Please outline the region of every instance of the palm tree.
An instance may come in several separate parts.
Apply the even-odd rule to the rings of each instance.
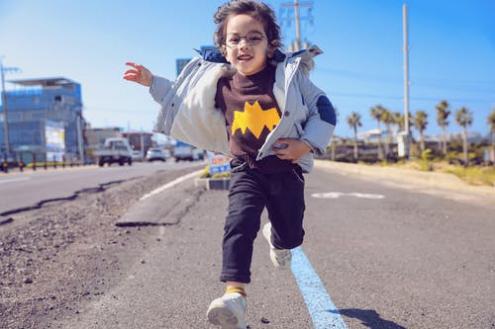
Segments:
[[[369,109],[370,110],[371,116],[377,121],[377,125],[379,133],[378,148],[379,158],[383,160],[383,155],[381,137],[381,128],[380,124],[382,120],[384,110],[383,106],[379,105],[377,105]]]
[[[426,112],[422,111],[417,111],[414,118],[414,125],[418,131],[420,135],[420,145],[422,153],[425,150],[424,133],[428,124],[428,123],[427,119],[428,115]]]
[[[354,160],[357,161],[358,159],[358,146],[357,131],[358,127],[362,126],[361,120],[361,116],[359,113],[353,112],[352,112],[350,116],[347,117],[347,122],[352,129],[353,129],[354,135]]]
[[[404,120],[402,114],[399,112],[394,112],[392,113],[393,123],[396,127],[396,136],[402,129]]]
[[[495,157],[495,107],[490,114],[487,119],[487,121],[490,127],[491,138],[492,148],[492,157]]]
[[[445,156],[447,153],[447,128],[449,124],[448,119],[449,116],[451,112],[448,108],[449,106],[448,102],[445,100],[440,101],[436,106],[437,116],[437,123],[439,127],[441,127],[443,132],[442,137],[442,152]]]
[[[390,146],[392,142],[392,131],[391,126],[395,123],[394,116],[392,112],[385,108],[383,108],[382,118],[382,122],[386,125],[387,137],[386,143],[385,146],[385,153],[387,158],[390,152]]]
[[[468,127],[472,124],[473,120],[472,112],[468,109],[465,107],[461,107],[456,113],[456,121],[463,129],[463,146],[464,160],[464,164],[467,165],[468,163],[468,139],[467,141],[468,133]]]

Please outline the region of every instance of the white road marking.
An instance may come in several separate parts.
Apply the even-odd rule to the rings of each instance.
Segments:
[[[163,192],[163,191],[172,187],[179,184],[184,181],[199,175],[204,170],[202,169],[197,171],[196,171],[186,175],[180,177],[156,189],[147,194],[146,194],[140,198],[140,202],[156,194]]]
[[[355,192],[351,193],[335,192],[325,192],[323,193],[314,193],[313,192],[312,197],[316,198],[329,199],[336,199],[342,197],[348,196],[353,197],[368,199],[374,199],[376,200],[385,198],[385,196],[380,194],[375,194],[361,193]]]
[[[0,180],[0,184],[4,183],[8,183],[22,181],[26,181],[31,179],[29,177],[25,177],[23,178],[18,178],[8,179],[4,179]]]

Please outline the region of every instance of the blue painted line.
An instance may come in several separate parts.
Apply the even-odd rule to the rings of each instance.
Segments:
[[[301,247],[292,250],[292,260],[291,269],[304,299],[311,317],[314,325],[314,329],[345,329],[347,328],[338,311],[331,299],[319,277],[313,268],[309,260],[305,255]]]

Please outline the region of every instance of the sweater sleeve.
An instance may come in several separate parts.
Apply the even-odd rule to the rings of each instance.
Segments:
[[[155,101],[162,105],[165,96],[172,88],[173,87],[173,83],[169,80],[165,78],[157,76],[154,75],[152,79],[152,83],[149,89],[149,91],[151,95]]]
[[[332,104],[323,91],[322,91],[312,83],[306,75],[300,74],[299,76],[300,88],[309,110],[309,115],[305,123],[304,132],[301,139],[311,145],[314,153],[318,155],[325,153],[327,145],[329,144],[336,125],[336,113]]]

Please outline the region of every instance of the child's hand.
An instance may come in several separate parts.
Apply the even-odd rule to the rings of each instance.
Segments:
[[[128,62],[125,64],[134,68],[130,69],[125,72],[123,77],[125,80],[132,81],[136,82],[140,84],[148,87],[151,86],[152,80],[152,74],[148,69],[141,65],[136,64],[132,62]]]
[[[275,147],[272,148],[277,156],[281,159],[286,160],[290,160],[295,164],[299,158],[310,151],[312,150],[306,143],[300,140],[296,139],[286,139],[278,139],[275,145],[280,144],[285,144],[288,146],[282,149]]]

